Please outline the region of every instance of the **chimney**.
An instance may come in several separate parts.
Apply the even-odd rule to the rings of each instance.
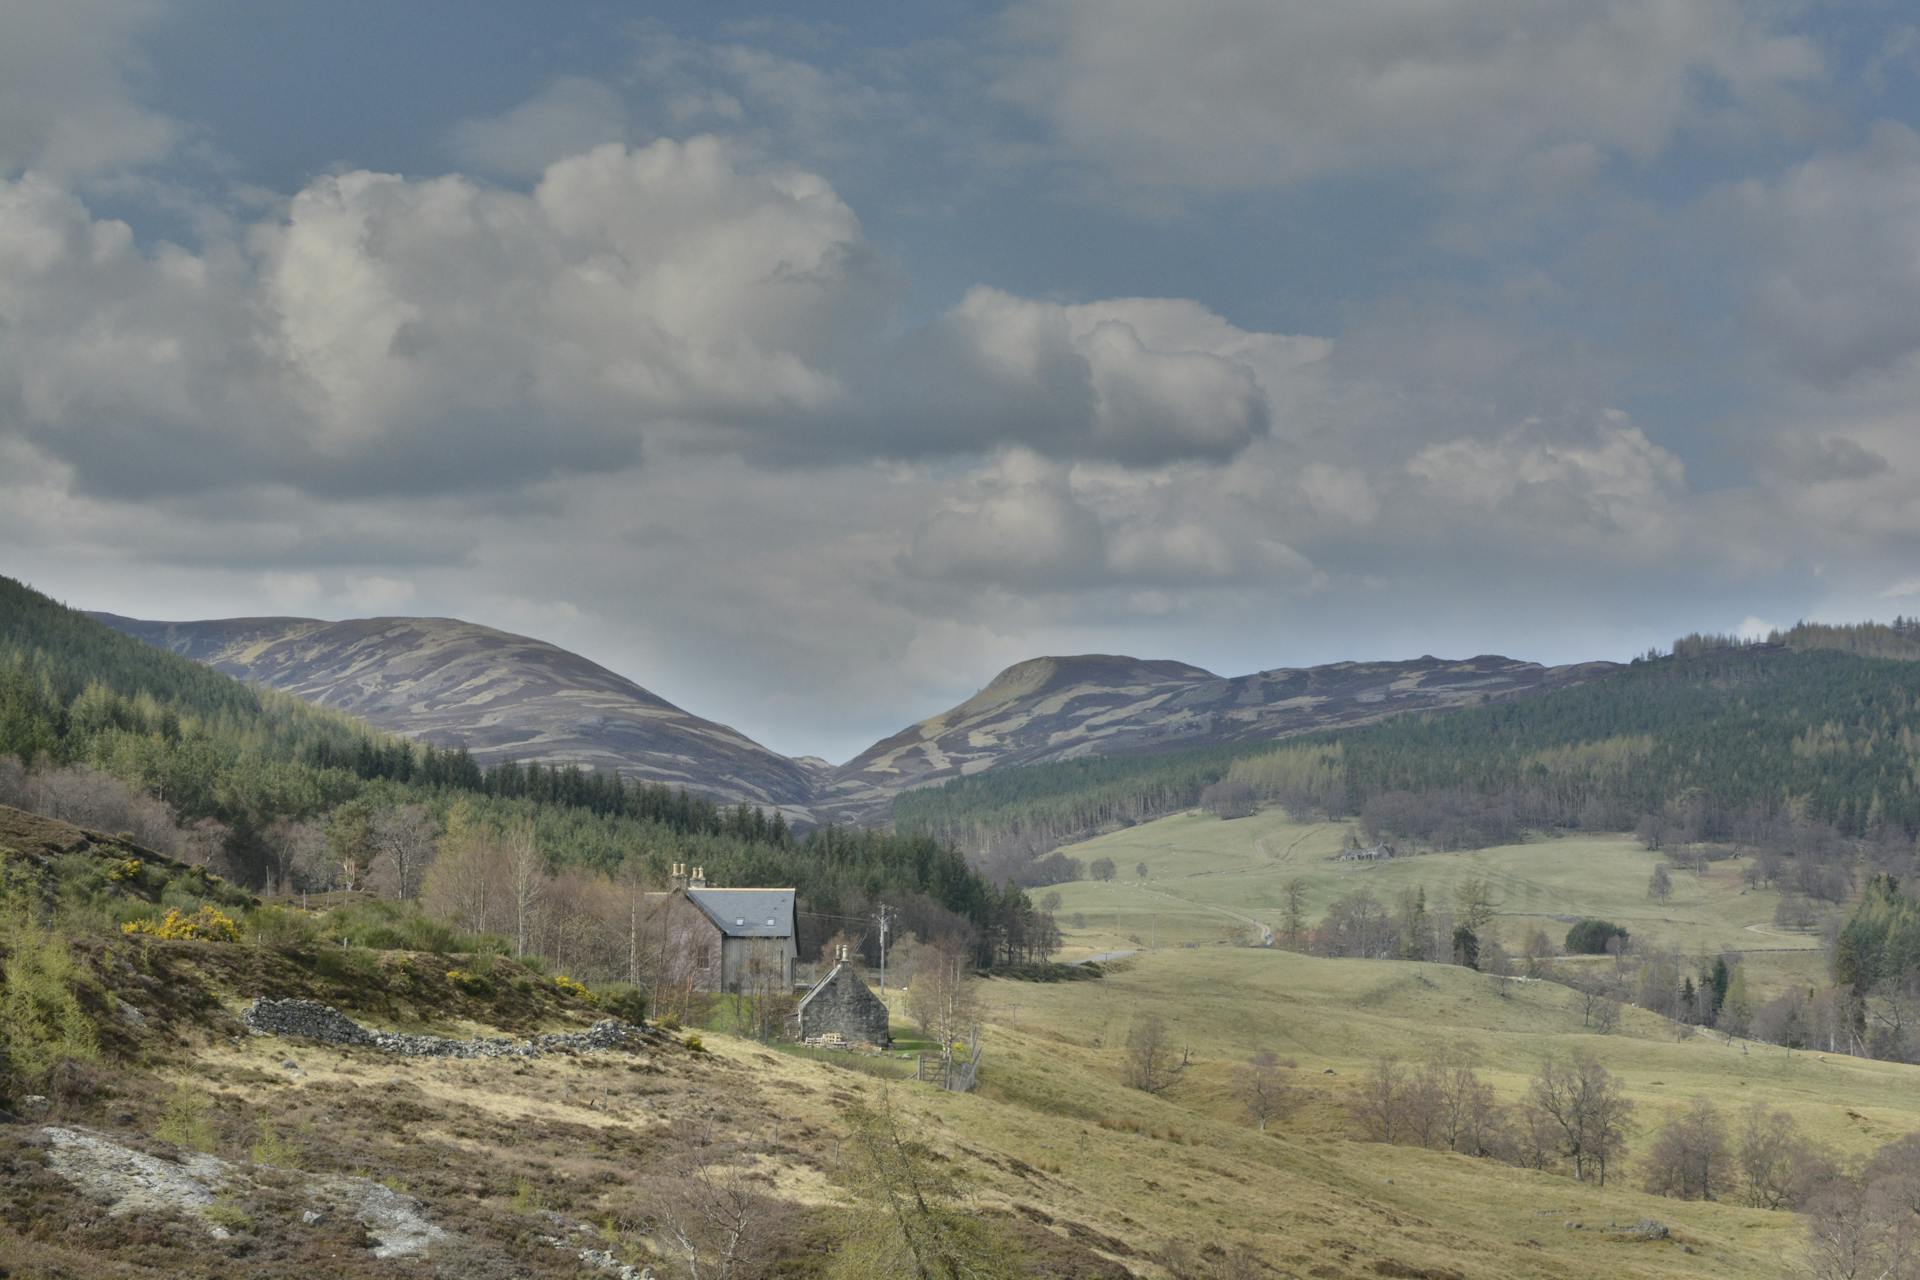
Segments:
[[[669,889],[674,891],[688,887],[687,867],[685,863],[671,863],[669,878]]]
[[[693,888],[707,888],[703,867],[696,866],[692,869],[691,876],[686,887]]]

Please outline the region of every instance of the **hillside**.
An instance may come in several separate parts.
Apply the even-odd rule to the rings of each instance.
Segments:
[[[1635,1009],[1607,1036],[1587,1029],[1576,994],[1552,982],[1509,982],[1448,965],[1321,959],[1259,948],[1185,947],[1143,954],[1086,983],[983,982],[981,1089],[967,1096],[934,1091],[896,1059],[811,1054],[727,1034],[644,1023],[594,1046],[520,1055],[453,1051],[475,1034],[519,1045],[543,1034],[579,1034],[606,1014],[591,996],[457,936],[413,948],[336,938],[331,913],[236,907],[238,942],[124,936],[110,924],[121,890],[106,885],[70,923],[72,986],[95,1041],[41,1086],[0,1097],[0,1258],[22,1277],[543,1276],[726,1274],[721,1250],[742,1244],[737,1276],[864,1280],[909,1273],[860,1261],[889,1222],[887,1180],[913,1176],[934,1212],[957,1215],[983,1275],[1208,1280],[1291,1274],[1334,1280],[1392,1277],[1783,1277],[1799,1273],[1804,1220],[1792,1212],[1654,1196],[1641,1188],[1660,1124],[1696,1096],[1775,1107],[1850,1164],[1915,1128],[1917,1067],[1800,1053],[1690,1032]],[[1556,1159],[1543,1169],[1360,1139],[1352,1116],[1381,1053],[1416,1064],[1443,1046],[1467,1056],[1501,1108],[1519,1104],[1546,1054],[1589,1052],[1616,1075],[1634,1109],[1628,1148],[1604,1186],[1574,1181]],[[318,1000],[372,1032],[441,1038],[406,1056],[374,1045],[248,1032],[244,1010],[258,998]],[[98,838],[25,820],[0,829],[0,858],[52,856],[74,902],[95,871],[77,860]],[[1188,1051],[1177,1085],[1155,1096],[1126,1085],[1128,1037],[1158,1018]],[[1262,1133],[1245,1115],[1240,1082],[1249,1058],[1273,1051],[1294,1103]],[[70,945],[21,933],[12,921],[9,958]],[[680,1248],[680,1231],[699,1251],[700,1271]],[[896,1035],[911,1035],[896,992]],[[100,848],[103,870],[128,851]]]
[[[897,826],[961,844],[970,852],[1030,860],[1076,840],[1192,807],[1214,782],[1243,790],[1243,802],[1280,803],[1300,812],[1358,818],[1370,831],[1450,848],[1511,842],[1530,829],[1616,832],[1637,827],[1778,844],[1788,829],[1810,823],[1839,835],[1897,842],[1920,833],[1920,664],[1847,652],[1822,645],[1742,644],[1687,648],[1611,670],[1606,676],[1435,715],[1400,715],[1274,745],[1244,743],[1155,754],[1070,760],[962,776],[896,797],[892,811]]]
[[[834,771],[826,794],[835,805],[856,809],[883,804],[900,791],[988,770],[1098,756],[1135,755],[1272,739],[1313,731],[1355,726],[1410,712],[1464,707],[1557,689],[1601,677],[1618,668],[1608,662],[1551,667],[1490,655],[1455,661],[1428,657],[1396,662],[1347,662],[1308,668],[1281,668],[1228,679],[1187,664],[1104,655],[1039,658],[1011,666],[967,702],[902,730]]]
[[[156,623],[94,612],[91,617],[127,635],[196,660],[228,675],[288,693],[393,732],[443,746],[464,746],[482,765],[507,760],[572,763],[698,792],[720,800],[792,808],[804,806],[811,793],[811,771],[728,728],[690,714],[616,673],[552,644],[453,619],[392,617],[331,622],[298,618],[256,618]]]

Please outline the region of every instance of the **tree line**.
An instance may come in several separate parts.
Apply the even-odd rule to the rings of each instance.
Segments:
[[[929,936],[964,933],[985,963],[1022,961],[1058,937],[1020,889],[982,877],[953,847],[927,834],[822,828],[798,835],[781,815],[566,764],[480,767],[462,750],[413,743],[287,696],[252,687],[107,628],[9,579],[0,578],[0,799],[97,829],[132,832],[153,848],[208,864],[241,885],[268,891],[370,890],[413,901],[423,892],[426,863],[459,805],[488,831],[529,830],[547,876],[631,874],[662,884],[674,861],[704,865],[715,883],[794,886],[806,912],[802,946],[826,936],[828,917],[864,917],[883,899],[899,911],[902,928]]]
[[[1920,642],[1917,624],[1903,618],[1886,627],[1797,628],[1774,643],[1749,644],[1724,637],[1684,637],[1670,654],[1651,656],[1586,684],[1472,708],[1397,716],[1373,725],[1305,736],[1280,744],[1248,744],[995,770],[900,795],[893,808],[896,828],[931,833],[1038,885],[1077,871],[1066,858],[1048,859],[1059,844],[1201,804],[1228,818],[1276,803],[1303,817],[1356,817],[1371,838],[1409,841],[1434,849],[1480,848],[1542,829],[1622,831],[1648,824],[1674,832],[1674,842],[1733,840],[1764,827],[1821,825],[1847,840],[1920,835],[1920,663],[1884,656]]]

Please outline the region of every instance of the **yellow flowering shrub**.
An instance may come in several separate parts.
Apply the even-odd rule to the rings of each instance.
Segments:
[[[136,879],[142,872],[143,864],[140,859],[135,858],[118,862],[107,872],[107,880],[112,883],[120,883]]]
[[[147,920],[127,921],[121,925],[123,933],[129,935],[147,935],[161,938],[236,943],[240,941],[240,931],[236,922],[216,907],[204,906],[191,915],[184,915],[176,908],[170,908],[164,918],[158,922]]]
[[[588,1004],[597,1003],[597,998],[584,984],[564,974],[555,976],[555,985],[562,993]]]

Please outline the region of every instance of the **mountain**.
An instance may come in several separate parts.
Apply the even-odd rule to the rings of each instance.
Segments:
[[[1227,678],[1188,664],[1108,655],[1035,658],[1009,667],[971,699],[883,740],[834,772],[821,799],[835,810],[858,812],[883,805],[902,790],[994,769],[1067,760],[1091,755],[1118,756],[1277,738],[1315,730],[1362,725],[1405,712],[1457,708],[1575,685],[1613,672],[1617,664],[1600,662],[1554,667],[1489,655],[1454,661],[1429,656],[1398,662],[1348,662],[1305,668],[1283,668]]]
[[[119,632],[206,664],[216,670],[356,717],[376,727],[444,746],[465,746],[482,765],[504,761],[564,761],[696,791],[717,798],[800,810],[813,792],[813,772],[728,728],[697,717],[597,663],[548,643],[456,619],[388,617],[331,622],[304,618],[272,617],[183,622],[146,621],[95,612],[89,616]]]

